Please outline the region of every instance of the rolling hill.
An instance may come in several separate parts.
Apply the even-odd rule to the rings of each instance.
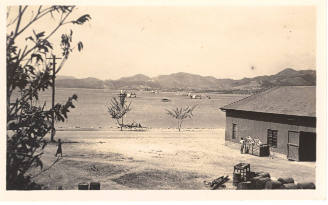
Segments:
[[[266,76],[259,76],[252,78],[244,78],[239,80],[227,79],[219,79],[209,76],[203,76],[181,72],[168,75],[161,75],[153,78],[140,74],[128,77],[124,77],[117,80],[104,80],[104,81],[94,78],[89,78],[79,79],[68,76],[58,76],[56,82],[57,87],[66,88],[88,88],[101,89],[105,88],[112,89],[135,89],[139,90],[150,89],[173,90],[218,90],[216,91],[225,90],[256,90],[268,88],[274,86],[280,86],[293,85],[297,86],[306,85],[316,85],[316,70],[299,70],[299,71],[289,68],[287,68],[274,75]]]
[[[56,78],[56,86],[60,88],[88,88],[101,89],[105,88],[104,83],[103,81],[96,78],[90,78],[92,77],[82,79],[72,78],[71,78],[59,76],[57,77]]]

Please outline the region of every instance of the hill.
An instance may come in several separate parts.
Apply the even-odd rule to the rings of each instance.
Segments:
[[[155,82],[158,82],[161,88],[170,89],[178,89],[187,90],[194,89],[198,90],[211,89],[224,89],[224,85],[220,82],[220,80],[210,76],[206,77],[198,75],[180,72],[181,73],[176,73],[168,75],[161,75],[155,78],[154,79]]]
[[[174,90],[196,90],[200,91],[209,90],[223,91],[232,90],[257,90],[264,89],[275,86],[280,86],[293,85],[298,86],[305,85],[309,86],[312,85],[316,85],[316,70],[299,70],[299,71],[289,68],[287,68],[276,74],[268,76],[259,76],[252,78],[244,78],[239,80],[227,79],[219,79],[209,76],[203,76],[181,72],[168,75],[161,75],[153,78],[140,74],[128,77],[124,77],[117,80],[107,80],[103,81],[95,78],[89,78],[79,79],[67,76],[58,76],[56,82],[56,86],[63,88],[92,88],[101,89],[105,88],[112,89],[128,89],[145,90],[149,89]]]
[[[105,80],[104,83],[105,87],[111,89],[139,89],[137,90],[144,89],[160,89],[160,85],[156,82],[154,82],[150,77],[140,74],[135,75],[130,77],[124,77],[117,80]]]
[[[56,78],[56,86],[60,88],[86,88],[101,89],[105,88],[104,83],[103,81],[96,78],[90,78],[92,77],[80,79],[74,78],[65,78],[59,76],[57,77]]]

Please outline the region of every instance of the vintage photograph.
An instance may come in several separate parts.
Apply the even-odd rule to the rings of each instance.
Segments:
[[[236,190],[241,192],[245,190],[316,190],[318,181],[316,173],[318,151],[317,138],[317,7],[313,5],[205,5],[105,5],[22,5],[6,6],[6,174],[6,191],[31,190],[209,190],[217,191]]]

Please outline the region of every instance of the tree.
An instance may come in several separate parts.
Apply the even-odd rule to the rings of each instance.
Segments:
[[[126,98],[127,98],[127,94],[125,93],[121,93],[118,100],[116,97],[114,97],[112,98],[109,104],[110,105],[107,105],[108,112],[111,116],[114,120],[115,119],[120,127],[121,131],[123,130],[124,124],[124,117],[130,110],[131,112],[130,104],[131,106],[131,101],[128,105]],[[120,122],[121,119],[121,124]]]
[[[198,106],[196,105],[192,106],[187,106],[184,108],[181,107],[181,108],[178,107],[174,109],[169,110],[169,109],[166,110],[168,115],[176,119],[178,124],[177,127],[180,133],[182,125],[182,123],[185,119],[194,117],[193,116],[193,110]]]
[[[59,50],[61,54],[62,59],[54,73],[59,73],[70,54],[75,48],[72,41],[73,31],[71,30],[67,33],[63,32],[60,37],[60,41],[59,45],[52,43],[51,37],[67,24],[74,24],[81,25],[92,18],[87,13],[76,19],[68,20],[76,6],[50,6],[46,7],[42,6],[15,6],[8,8],[7,13],[6,57],[7,81],[7,148],[6,177],[6,186],[8,190],[36,189],[33,179],[28,173],[33,167],[39,167],[43,171],[43,165],[41,158],[43,151],[48,142],[43,138],[53,129],[51,122],[53,116],[56,121],[65,121],[69,110],[75,107],[72,102],[77,100],[77,95],[73,95],[63,104],[57,103],[53,108],[46,108],[46,102],[42,103],[39,102],[39,93],[47,89],[52,86],[52,62],[46,59]],[[40,20],[46,18],[51,18],[58,21],[54,28],[46,31],[37,31],[37,24]],[[80,52],[83,47],[82,42],[77,42],[77,48]]]

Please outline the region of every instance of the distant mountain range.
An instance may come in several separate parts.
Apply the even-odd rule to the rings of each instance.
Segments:
[[[244,78],[239,80],[227,79],[218,79],[213,77],[207,76],[206,77],[198,75],[180,72],[168,75],[161,75],[153,78],[140,74],[128,77],[124,77],[117,80],[100,80],[96,78],[90,78],[79,79],[69,76],[57,76],[56,81],[56,86],[62,88],[82,88],[105,89],[103,88],[112,89],[124,89],[128,90],[132,89],[139,90],[183,90],[206,91],[216,91],[239,90],[260,90],[275,86],[284,86],[288,85],[301,86],[301,85],[305,86],[316,85],[316,70],[301,70],[297,71],[291,68],[287,68],[277,74],[268,76],[260,76],[252,78]]]

